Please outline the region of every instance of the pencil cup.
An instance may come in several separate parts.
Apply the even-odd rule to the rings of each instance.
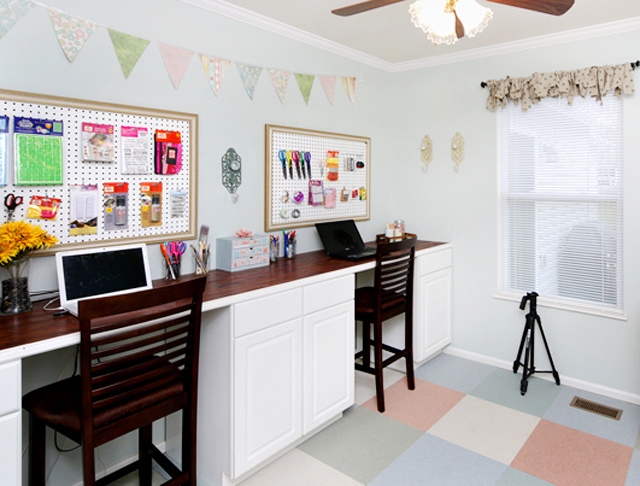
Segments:
[[[195,275],[205,275],[209,273],[209,251],[208,249],[198,253],[194,252],[195,266]]]
[[[278,240],[271,239],[270,242],[269,248],[269,252],[270,262],[274,263],[278,261],[278,259],[280,251],[280,241]]]
[[[173,262],[172,260],[171,265],[165,258],[164,262],[165,274],[164,276],[165,280],[176,280],[180,278],[181,266],[181,261],[180,257],[174,257]]]
[[[295,240],[291,241],[291,239],[288,243],[287,253],[287,257],[291,259],[295,257],[296,251],[296,245],[297,241]]]

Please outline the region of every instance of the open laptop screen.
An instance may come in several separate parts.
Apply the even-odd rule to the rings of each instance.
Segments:
[[[57,252],[56,259],[61,305],[69,310],[69,305],[81,299],[124,293],[147,289],[152,287],[145,244],[136,244],[63,252]]]

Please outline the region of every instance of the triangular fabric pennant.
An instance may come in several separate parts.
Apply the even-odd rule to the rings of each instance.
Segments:
[[[166,68],[175,88],[177,89],[185,73],[191,59],[193,55],[193,51],[173,46],[158,42],[157,44],[162,58]]]
[[[325,93],[331,105],[333,105],[335,96],[335,90],[336,76],[320,75],[318,77]]]
[[[271,77],[274,88],[282,104],[284,104],[284,100],[290,77],[290,72],[281,70],[273,69],[269,69],[269,73]]]
[[[148,40],[140,38],[111,29],[108,30],[112,43],[125,78],[128,78],[135,65],[146,49],[149,44]]]
[[[250,99],[253,100],[253,98],[258,80],[262,71],[262,67],[254,66],[255,65],[240,64],[236,63],[238,70],[246,92]]]
[[[23,17],[33,8],[34,4],[25,0],[0,0],[0,39]]]
[[[218,96],[223,78],[227,69],[230,65],[232,61],[220,58],[214,58],[201,54],[200,56],[201,62],[215,95]]]
[[[88,40],[95,31],[97,27],[95,23],[81,18],[74,18],[69,15],[54,9],[48,8],[50,19],[61,47],[68,60],[72,62]]]
[[[310,94],[315,76],[313,75],[294,73],[301,93],[304,99],[306,104],[308,105]]]
[[[354,105],[355,103],[355,95],[356,77],[342,77],[342,83],[346,93],[349,98]]]

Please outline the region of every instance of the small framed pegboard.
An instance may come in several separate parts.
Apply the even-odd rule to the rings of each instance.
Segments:
[[[317,222],[344,219],[364,220],[369,219],[370,196],[370,138],[271,125],[265,125],[265,231],[310,226]]]
[[[0,197],[4,200],[11,193],[24,201],[15,211],[14,219],[24,219],[41,227],[58,238],[60,244],[37,254],[49,254],[63,249],[120,244],[124,241],[158,243],[166,240],[193,239],[197,237],[197,149],[198,115],[192,114],[11,91],[0,90],[0,114],[7,121],[8,129],[2,134],[0,160],[4,177],[0,177]]]

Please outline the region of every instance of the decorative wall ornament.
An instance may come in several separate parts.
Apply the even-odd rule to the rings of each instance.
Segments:
[[[229,148],[222,158],[222,184],[232,196],[232,202],[236,203],[239,197],[236,191],[242,183],[241,170],[241,158],[233,148]]]
[[[425,135],[421,142],[420,148],[421,156],[421,160],[423,164],[422,168],[423,172],[427,172],[429,164],[431,163],[433,156],[433,151],[432,142],[429,136]]]
[[[464,138],[458,131],[454,136],[451,143],[451,157],[455,164],[454,169],[457,172],[459,172],[459,168],[464,158]]]

